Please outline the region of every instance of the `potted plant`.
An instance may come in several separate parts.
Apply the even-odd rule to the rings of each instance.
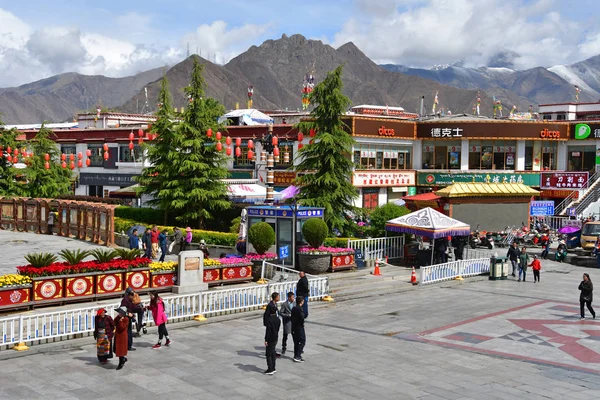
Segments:
[[[252,245],[256,253],[257,257],[252,259],[253,266],[252,271],[252,275],[255,280],[261,279],[262,264],[264,259],[259,257],[268,253],[267,252],[275,243],[275,233],[273,228],[267,222],[260,222],[251,226],[248,232],[248,240]]]
[[[15,274],[0,275],[0,309],[5,308],[13,307],[17,305],[23,305],[28,304],[31,300],[30,298],[31,278],[26,276]]]
[[[330,267],[331,254],[326,251],[321,251],[320,249],[328,233],[328,228],[325,222],[319,218],[311,218],[306,221],[302,228],[302,233],[305,240],[310,246],[298,249],[298,269],[310,274],[318,274],[326,272]]]

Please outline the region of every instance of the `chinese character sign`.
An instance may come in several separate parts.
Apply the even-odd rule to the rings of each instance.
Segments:
[[[540,189],[579,189],[587,187],[589,176],[589,172],[542,172],[541,174]]]
[[[362,171],[358,172],[355,172],[353,178],[353,184],[357,187],[376,187],[415,186],[416,177],[414,172],[373,172]]]

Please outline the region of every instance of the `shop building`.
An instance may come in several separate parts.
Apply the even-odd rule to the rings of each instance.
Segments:
[[[545,104],[539,106],[539,114],[541,119],[555,121],[570,121],[592,119],[600,119],[600,102],[590,103],[585,103],[572,102],[568,103]]]

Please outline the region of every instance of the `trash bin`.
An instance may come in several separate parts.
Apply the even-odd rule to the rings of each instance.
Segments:
[[[503,257],[493,256],[490,261],[490,273],[489,280],[506,280],[508,277],[508,266],[509,262],[507,257]]]
[[[355,252],[355,262],[358,270],[359,269],[363,269],[365,268],[365,264],[364,255],[361,249],[356,249]]]

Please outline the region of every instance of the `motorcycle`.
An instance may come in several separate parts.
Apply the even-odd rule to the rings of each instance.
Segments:
[[[479,226],[478,224],[476,231],[471,233],[469,240],[469,244],[472,249],[474,249],[479,246],[487,247],[489,249],[494,249],[494,240],[493,233],[491,232],[482,231],[480,234],[479,230]]]

